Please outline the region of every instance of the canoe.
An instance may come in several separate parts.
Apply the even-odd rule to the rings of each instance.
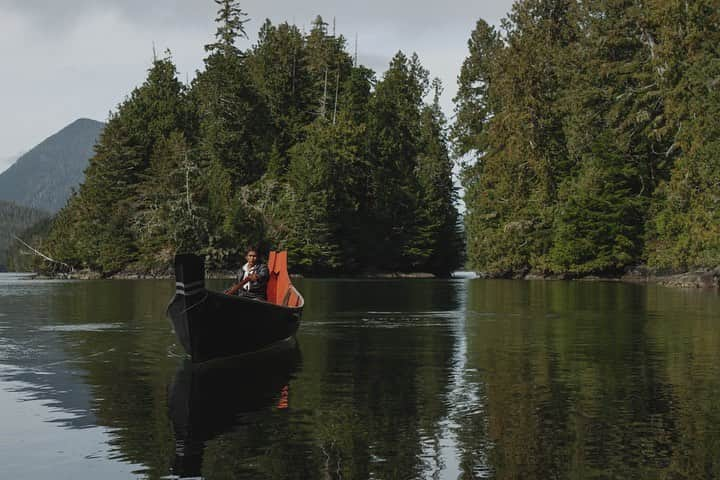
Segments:
[[[175,261],[176,291],[167,308],[167,312],[179,341],[193,362],[203,362],[211,359],[245,354],[258,351],[292,338],[298,329],[304,304],[304,298],[291,283],[287,270],[287,252],[270,252],[268,267],[270,275],[267,292],[268,300],[264,301],[226,294],[206,289],[204,263],[201,257],[190,254],[176,255]]]

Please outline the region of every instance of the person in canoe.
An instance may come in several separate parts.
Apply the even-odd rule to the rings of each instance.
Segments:
[[[238,273],[238,282],[224,292],[229,295],[237,295],[260,300],[267,300],[267,285],[269,277],[268,267],[260,261],[257,247],[251,247],[247,249],[246,258],[247,263],[244,264]]]

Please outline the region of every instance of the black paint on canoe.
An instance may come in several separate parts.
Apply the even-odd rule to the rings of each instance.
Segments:
[[[298,329],[302,311],[303,301],[297,290],[290,286],[300,299],[298,306],[292,307],[206,290],[204,282],[204,260],[198,256],[189,254],[175,256],[176,292],[167,309],[167,314],[171,321],[179,341],[194,362],[203,362],[211,359],[244,354],[261,350],[292,337]]]

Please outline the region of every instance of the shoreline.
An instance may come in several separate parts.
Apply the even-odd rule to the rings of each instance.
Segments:
[[[720,268],[695,270],[676,273],[659,273],[651,271],[643,267],[630,269],[622,275],[618,276],[589,275],[581,276],[573,276],[568,274],[554,275],[543,275],[527,274],[521,278],[528,280],[559,280],[564,281],[599,282],[603,281],[642,284],[656,284],[668,287],[688,289],[718,290],[720,286]]]
[[[569,281],[592,282],[612,282],[656,284],[673,288],[715,290],[720,289],[720,266],[713,269],[703,269],[677,273],[657,273],[643,267],[630,268],[624,275],[587,275],[581,276],[570,274],[557,274],[551,275],[530,273],[525,275],[509,276],[496,276],[485,274],[481,272],[456,272],[450,279],[475,278],[494,280],[511,279],[530,281]],[[126,272],[120,272],[104,278],[100,273],[84,270],[68,274],[50,275],[34,272],[4,272],[15,273],[24,278],[35,280],[56,280],[60,279],[75,280],[96,280],[105,279],[114,280],[173,279],[174,275],[169,272],[152,272],[148,273]],[[386,272],[382,273],[364,273],[351,275],[333,276],[308,276],[297,274],[290,274],[294,278],[305,278],[376,279],[432,279],[443,278],[427,272],[415,272],[411,273],[395,272]],[[235,271],[208,271],[205,278],[212,279],[233,279],[236,275]]]

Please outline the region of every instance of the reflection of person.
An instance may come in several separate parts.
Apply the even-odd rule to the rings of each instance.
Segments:
[[[267,266],[259,261],[258,252],[258,248],[252,247],[247,249],[246,262],[238,273],[238,282],[224,292],[231,295],[237,294],[240,296],[256,299],[267,300],[267,284],[269,276],[269,272]]]

